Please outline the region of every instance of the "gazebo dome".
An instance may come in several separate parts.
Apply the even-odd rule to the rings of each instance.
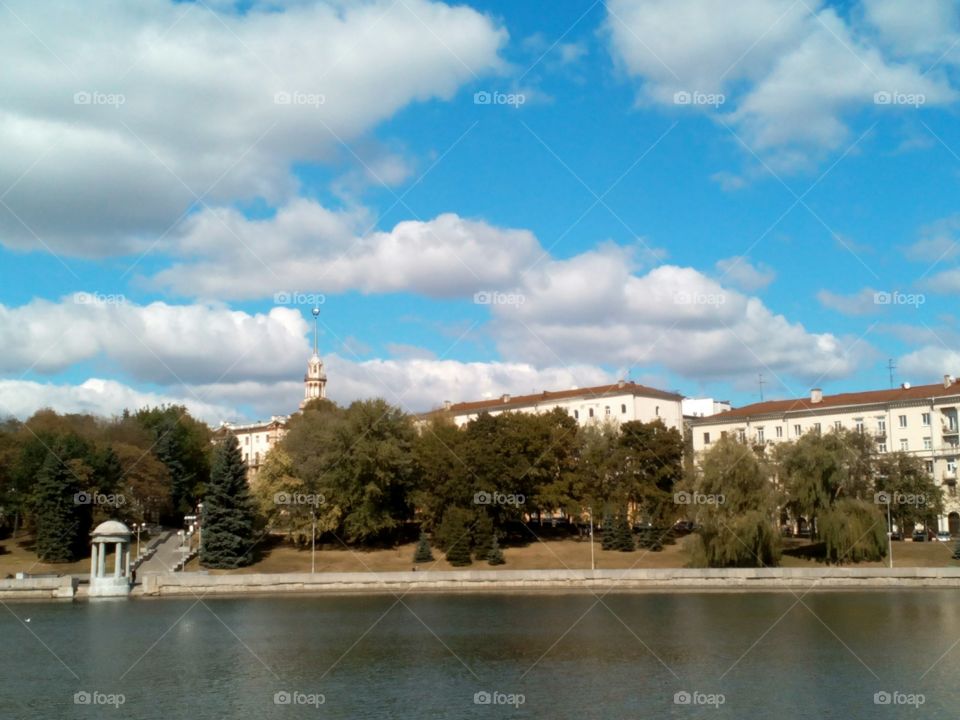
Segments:
[[[91,537],[95,538],[125,536],[128,537],[132,534],[130,529],[122,522],[115,520],[108,520],[97,526],[91,533]]]

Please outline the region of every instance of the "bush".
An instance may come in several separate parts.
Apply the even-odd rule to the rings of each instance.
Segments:
[[[421,532],[414,556],[413,562],[418,564],[421,563],[432,562],[434,559],[428,538],[425,532]]]
[[[818,518],[819,534],[825,545],[827,563],[839,564],[846,561],[855,563],[867,561],[878,561],[886,557],[887,551],[886,525],[884,516],[877,506],[860,500],[842,499]]]

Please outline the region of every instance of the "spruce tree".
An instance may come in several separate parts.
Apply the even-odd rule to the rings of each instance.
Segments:
[[[421,563],[432,562],[434,559],[428,538],[425,532],[421,532],[414,556],[413,561],[418,564]]]
[[[635,550],[635,541],[628,521],[625,513],[619,516],[614,526],[613,539],[613,549],[624,552],[630,552]]]
[[[601,548],[604,550],[614,550],[615,541],[614,522],[612,516],[608,513],[606,513],[603,520]]]
[[[505,560],[502,552],[499,546],[496,535],[494,533],[489,551],[486,556],[488,564],[493,566],[505,564]]]
[[[201,563],[204,567],[217,568],[234,568],[251,564],[251,551],[254,541],[254,510],[246,478],[246,466],[242,458],[238,440],[233,434],[228,434],[219,442],[214,451],[209,484],[203,501]]]
[[[53,563],[74,561],[79,558],[86,539],[81,536],[83,526],[81,514],[89,511],[89,505],[77,502],[76,496],[80,491],[79,484],[70,467],[60,457],[65,449],[59,441],[48,453],[37,478],[33,500],[36,528],[36,552],[41,561]]]

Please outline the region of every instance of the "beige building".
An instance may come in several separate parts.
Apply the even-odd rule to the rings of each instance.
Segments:
[[[463,426],[484,412],[495,415],[505,412],[520,412],[543,413],[560,408],[576,419],[583,426],[591,423],[639,421],[648,422],[659,418],[668,426],[683,431],[683,416],[681,406],[682,396],[631,382],[620,381],[611,385],[566,390],[519,396],[504,395],[495,399],[456,403],[445,402],[443,407],[426,414],[424,419],[439,414],[448,414],[458,426]]]
[[[903,385],[897,389],[825,395],[817,388],[807,398],[761,402],[703,418],[688,418],[695,453],[702,452],[723,436],[730,436],[752,444],[770,444],[793,440],[810,431],[827,432],[834,428],[845,428],[874,434],[879,452],[903,451],[921,458],[931,476],[943,490],[946,508],[937,528],[960,536],[960,500],[957,495],[957,463],[960,456],[960,426],[957,419],[960,406],[960,384],[951,376],[945,376],[942,383],[919,386]]]

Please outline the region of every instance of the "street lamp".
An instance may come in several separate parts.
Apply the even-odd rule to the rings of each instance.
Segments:
[[[891,513],[891,496],[888,492],[887,497],[887,503],[888,537],[888,553],[889,567],[893,568],[892,532]]]
[[[137,537],[137,557],[139,560],[141,553],[140,538],[141,530],[145,528],[145,523],[136,523],[135,526]]]
[[[589,537],[591,553],[591,570],[595,570],[595,559],[594,536],[594,531],[593,516],[592,505],[589,509],[590,515],[590,533]]]
[[[311,543],[312,541],[311,552],[311,574],[315,574],[315,537],[316,519],[315,510],[311,510],[312,526]]]

